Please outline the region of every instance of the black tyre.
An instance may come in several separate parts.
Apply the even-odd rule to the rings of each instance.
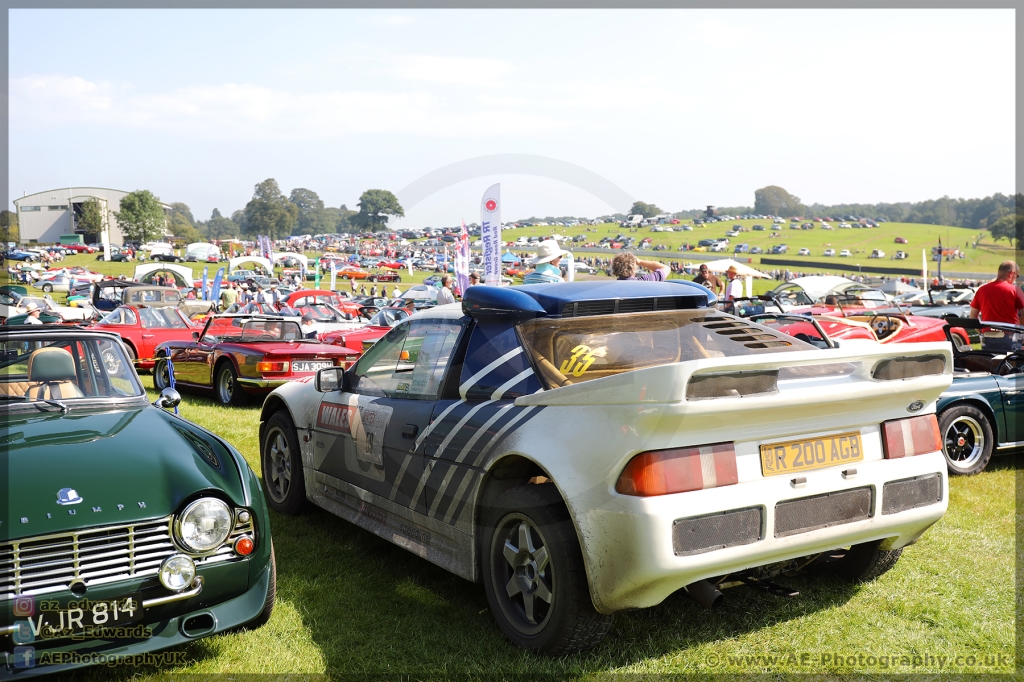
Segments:
[[[180,263],[181,261],[182,263],[181,258],[176,257],[174,260],[175,263]]]
[[[47,293],[51,293],[53,291],[53,287],[52,284],[48,283],[44,283],[41,287],[42,291]]]
[[[153,371],[153,380],[154,386],[157,391],[161,391],[170,386],[170,375],[168,362],[166,358],[158,358],[155,363]]]
[[[399,283],[402,281],[400,276],[396,276],[394,280],[394,282]]]
[[[370,276],[368,278],[370,282],[376,282],[378,281],[378,277],[376,276]]]
[[[956,475],[974,475],[985,469],[993,454],[994,438],[992,426],[986,415],[977,408],[970,405],[959,405],[944,410],[939,417],[939,425],[943,440],[943,453],[946,459],[949,472]]]
[[[245,394],[237,382],[237,375],[233,367],[230,362],[224,362],[216,369],[215,384],[215,392],[218,400],[224,405],[237,406],[243,406],[246,402],[246,398]]]
[[[862,583],[871,581],[885,573],[895,566],[902,553],[902,548],[893,550],[883,550],[879,548],[882,540],[855,545],[847,549],[841,549],[828,553],[819,560],[819,566],[823,571],[834,575],[852,583]]]
[[[546,655],[563,655],[592,648],[604,638],[612,626],[613,616],[600,614],[594,608],[589,591],[579,543],[567,510],[552,483],[520,486],[506,491],[484,515],[481,542],[482,569],[485,591],[492,611],[502,632],[517,646]]]
[[[288,515],[297,515],[303,512],[307,505],[301,456],[296,430],[287,410],[278,410],[266,423],[261,444],[261,463],[263,487],[269,506],[276,511]]]

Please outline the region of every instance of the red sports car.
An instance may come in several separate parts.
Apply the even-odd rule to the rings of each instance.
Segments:
[[[229,315],[210,318],[201,333],[196,331],[194,340],[166,342],[157,347],[154,386],[160,391],[171,384],[171,371],[176,385],[214,391],[216,398],[225,405],[243,405],[250,395],[263,395],[290,381],[310,378],[320,369],[334,366],[347,367],[359,354],[342,346],[323,344],[314,339],[306,339],[298,323],[281,317],[242,315]]]
[[[122,337],[130,357],[139,369],[152,369],[155,363],[156,347],[161,343],[178,340],[184,341],[191,340],[193,333],[203,327],[193,324],[183,315],[180,309],[172,306],[150,307],[139,307],[128,305],[121,305],[108,313],[96,323],[86,328],[118,333]]]
[[[290,293],[283,301],[281,305],[292,308],[299,308],[312,305],[327,304],[333,306],[343,312],[350,314],[354,317],[358,317],[362,306],[351,299],[342,296],[336,292],[327,290],[301,289]]]
[[[366,326],[349,331],[340,331],[323,334],[321,338],[324,343],[332,344],[346,347],[361,354],[376,341],[388,333],[390,329],[409,316],[409,311],[404,308],[386,307],[378,311],[370,320]]]
[[[839,317],[828,315],[817,315],[811,316],[832,340],[864,339],[884,344],[947,341],[944,330],[946,324],[945,320],[919,316],[883,313],[868,315],[849,315],[845,317]],[[801,333],[812,338],[818,337],[811,323],[793,322],[780,326],[781,331],[800,338]],[[963,330],[957,329],[953,332],[961,337],[966,344],[970,343]]]

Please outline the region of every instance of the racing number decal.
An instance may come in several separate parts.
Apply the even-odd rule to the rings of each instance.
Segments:
[[[572,349],[572,354],[570,358],[562,363],[558,370],[567,377],[570,373],[574,376],[579,377],[583,375],[589,368],[594,363],[595,357],[590,347],[582,344]]]

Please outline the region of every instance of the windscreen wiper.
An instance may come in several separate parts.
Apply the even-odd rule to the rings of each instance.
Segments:
[[[41,402],[58,408],[61,410],[61,414],[66,414],[70,412],[70,408],[64,403],[60,401],[51,399],[40,399],[31,400],[36,403]]]

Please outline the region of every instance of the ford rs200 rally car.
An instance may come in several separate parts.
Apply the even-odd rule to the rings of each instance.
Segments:
[[[262,409],[260,434],[263,480],[269,505],[284,513],[298,513],[309,501],[467,579],[482,582],[497,623],[515,645],[554,655],[594,646],[609,630],[615,611],[653,606],[684,586],[699,602],[714,603],[727,583],[761,581],[825,557],[829,568],[856,581],[874,578],[892,567],[902,551],[943,515],[947,505],[946,468],[934,412],[936,398],[952,381],[949,343],[823,349],[709,307],[714,294],[687,281],[562,283],[503,288],[480,286],[468,290],[463,301],[415,314],[394,327],[350,368],[322,369],[312,382],[286,384],[269,395]]]

